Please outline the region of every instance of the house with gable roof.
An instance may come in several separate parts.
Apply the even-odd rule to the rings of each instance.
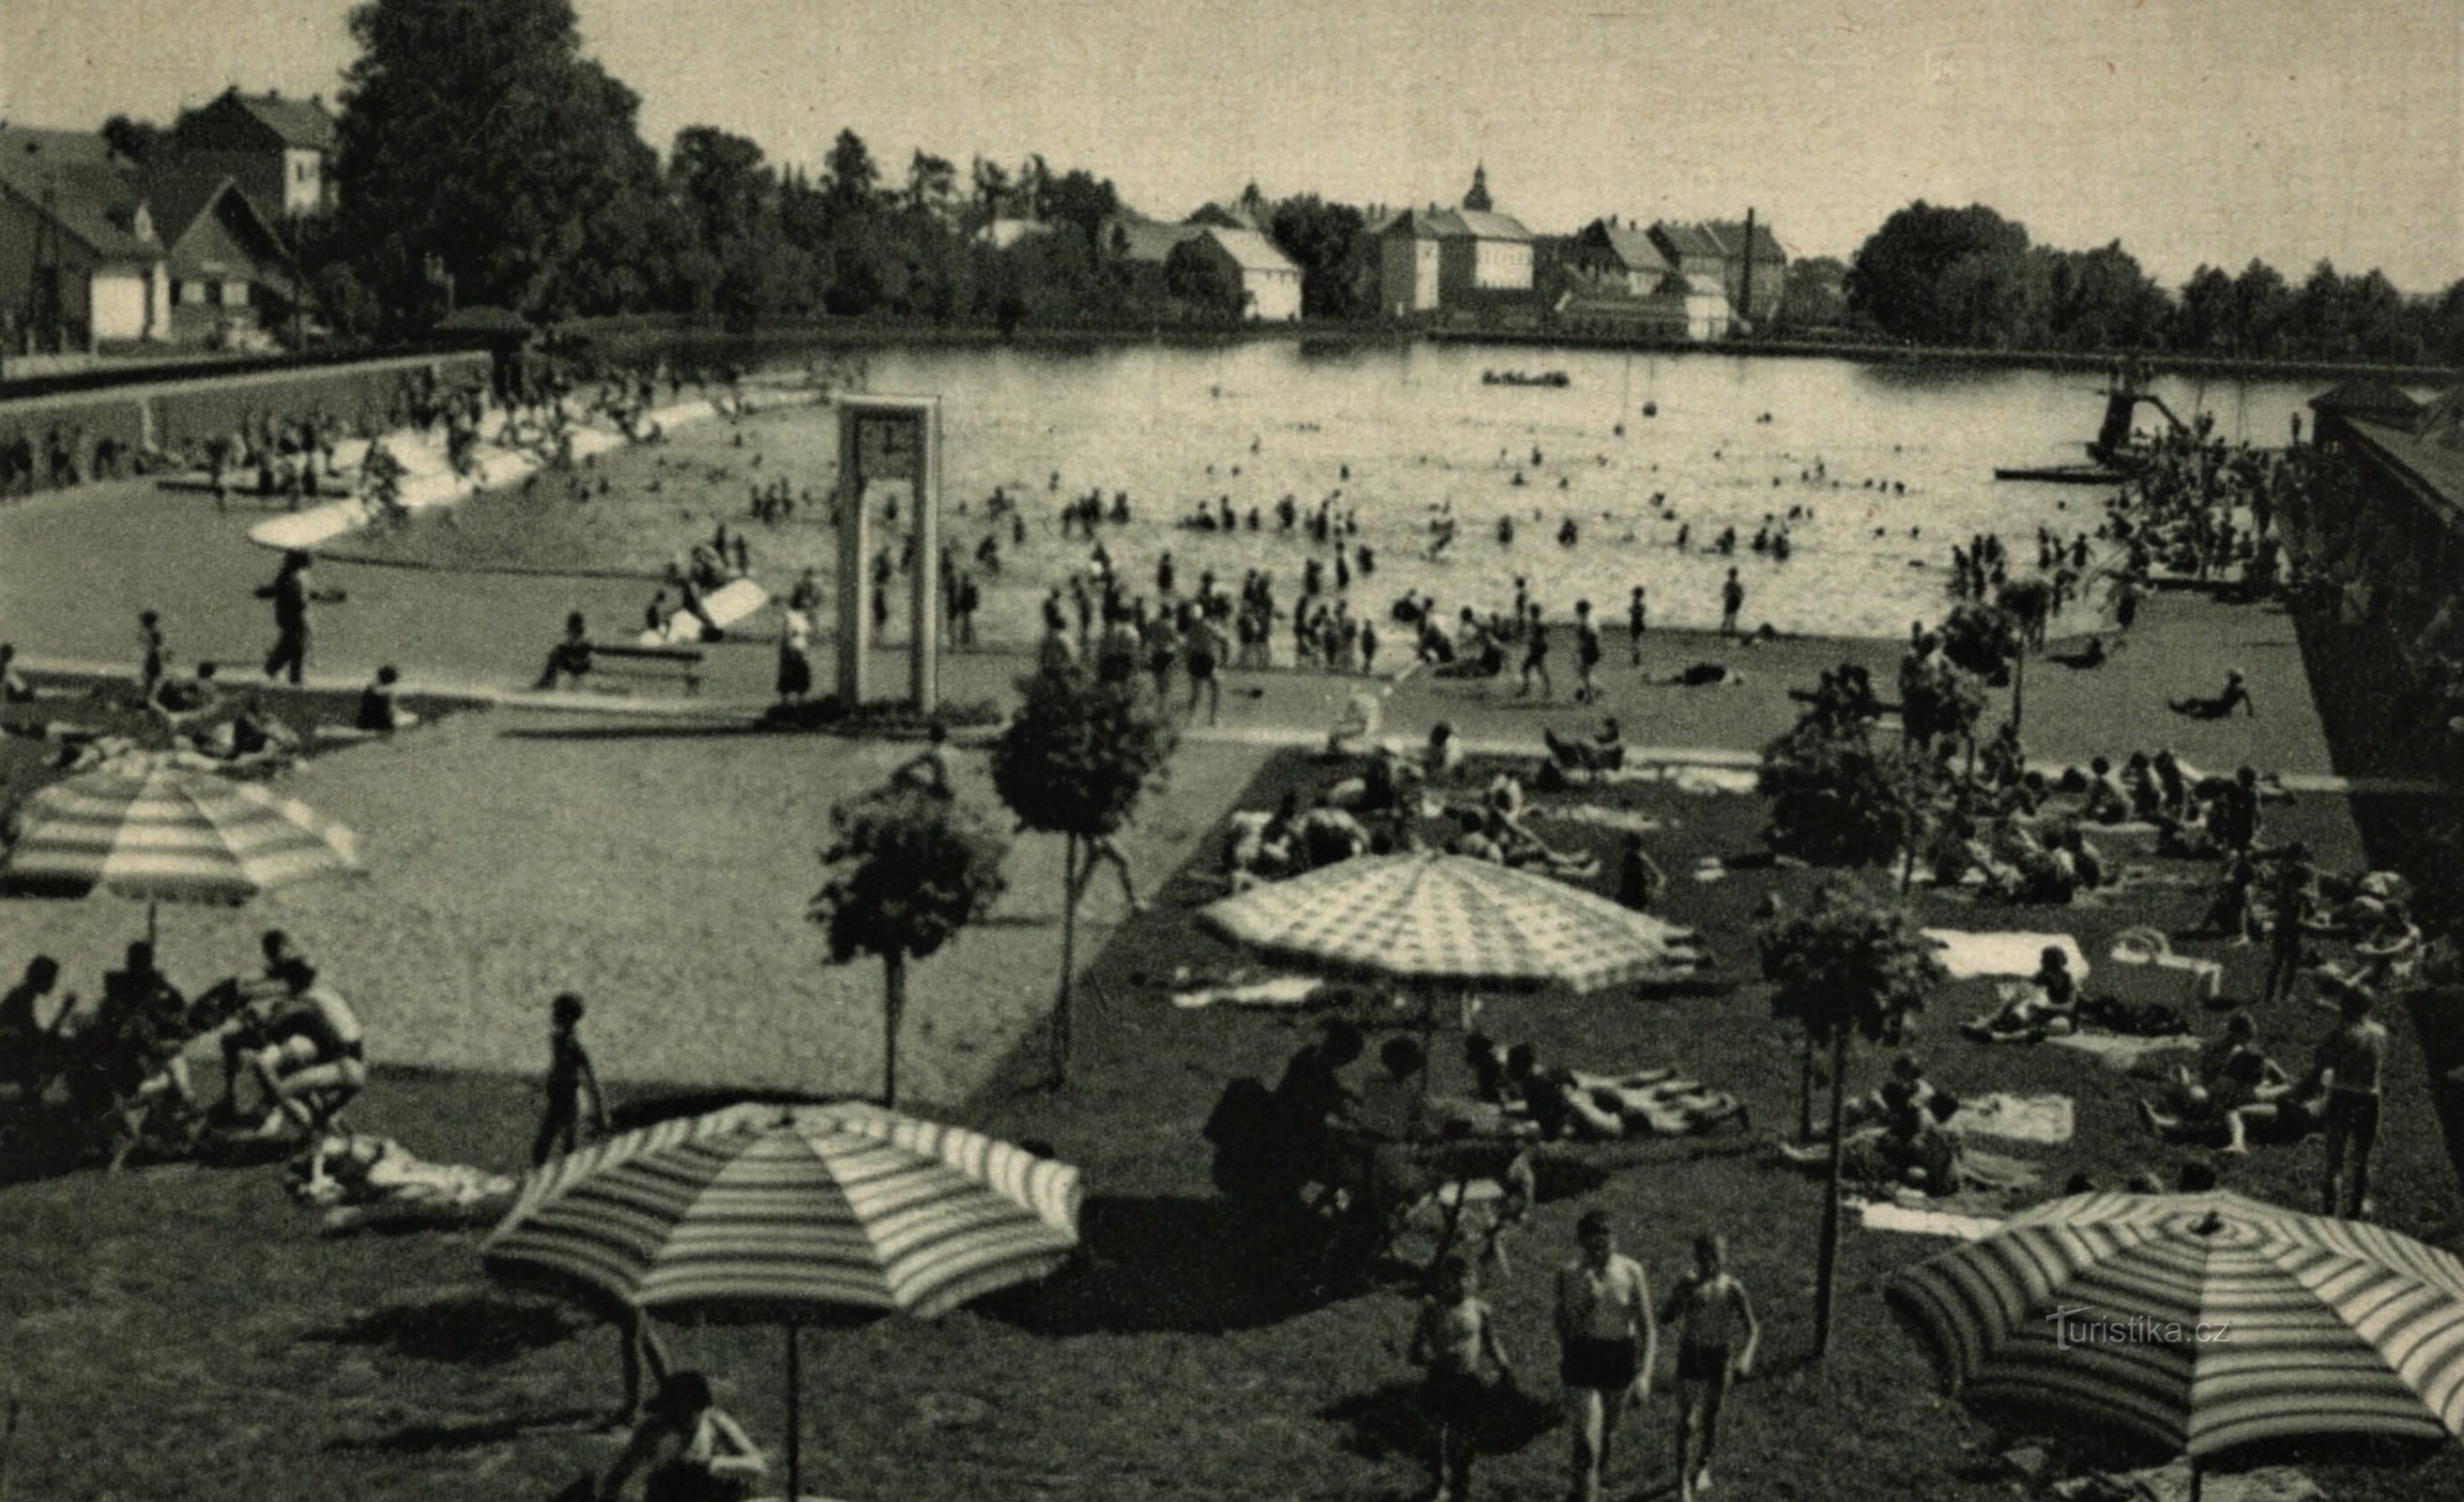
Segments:
[[[100,344],[165,339],[169,323],[169,285],[165,251],[144,197],[127,165],[114,156],[99,135],[0,126],[0,317],[11,351],[26,353],[93,353]]]
[[[1301,311],[1301,269],[1258,232],[1207,226],[1170,252],[1170,260],[1207,263],[1221,285],[1237,288],[1242,317],[1252,321],[1287,321],[1298,319]]]
[[[333,166],[339,141],[337,125],[320,98],[286,99],[278,92],[249,96],[232,87],[204,107],[181,113],[171,129],[171,144],[200,170],[217,170],[231,177],[254,202],[262,216],[272,223],[330,211],[334,205]]]

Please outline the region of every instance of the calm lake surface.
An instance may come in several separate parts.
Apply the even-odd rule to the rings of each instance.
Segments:
[[[1170,549],[1183,592],[1206,571],[1233,585],[1247,568],[1268,569],[1287,608],[1312,552],[1331,570],[1331,551],[1278,530],[1274,505],[1288,493],[1307,514],[1324,499],[1355,514],[1375,572],[1351,581],[1352,610],[1378,620],[1407,588],[1435,597],[1447,619],[1461,607],[1503,607],[1521,576],[1558,623],[1584,598],[1619,625],[1631,586],[1647,585],[1654,625],[1715,626],[1725,570],[1736,565],[1749,592],[1744,620],[1798,632],[1894,636],[1941,611],[1950,545],[1993,531],[2032,564],[2037,527],[2093,534],[2105,494],[2094,488],[1994,482],[1993,467],[2078,462],[2103,411],[2100,380],[2089,374],[1806,360],[1427,345],[1335,347],[1264,342],[1206,350],[1156,346],[876,352],[868,357],[869,391],[942,397],[948,538],[969,548],[984,533],[983,501],[998,484],[1024,500],[1036,540],[989,587],[987,620],[1014,624],[1052,582],[1087,561],[1087,543],[1057,544],[1050,523],[1063,501],[1092,489],[1131,495],[1133,522],[1103,533],[1133,593],[1152,593],[1156,556]],[[2209,410],[2226,439],[2280,446],[2291,415],[2324,385],[2165,382],[2154,389],[2183,418]],[[1227,499],[1245,525],[1228,536],[1183,526],[1195,506]],[[1489,369],[1565,370],[1565,389],[1484,386]],[[1749,552],[1747,540],[1796,509],[1785,563]],[[1451,515],[1456,541],[1432,559],[1433,522]],[[1734,558],[1707,551],[1728,526],[1741,535]],[[1514,541],[1498,541],[1502,518],[1514,519]],[[1249,508],[1262,512],[1263,531],[1245,530]],[[1578,541],[1556,541],[1571,517]]]

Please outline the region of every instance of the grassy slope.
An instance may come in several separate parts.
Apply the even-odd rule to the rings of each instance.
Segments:
[[[942,1321],[808,1333],[808,1468],[817,1489],[841,1496],[1389,1497],[1416,1485],[1398,1353],[1412,1307],[1399,1289],[1319,1302],[1258,1275],[1215,1210],[1199,1129],[1225,1079],[1274,1071],[1306,1030],[1284,1018],[1168,1008],[1158,984],[1175,965],[1237,961],[1193,928],[1189,906],[1208,895],[1195,872],[1096,961],[1080,1087],[1060,1096],[1013,1093],[980,1102],[969,1119],[1005,1137],[1045,1138],[1088,1171],[1090,1268]],[[7,1191],[15,1234],[0,1241],[0,1368],[19,1374],[30,1421],[11,1467],[20,1495],[306,1496],[386,1497],[543,1496],[614,1447],[576,1424],[614,1397],[613,1340],[556,1308],[492,1291],[478,1275],[474,1234],[367,1235],[327,1242],[283,1199],[277,1172],[173,1168],[107,1180],[77,1174]],[[1669,1277],[1698,1226],[1724,1226],[1769,1321],[1768,1373],[1734,1403],[1723,1486],[1741,1495],[1872,1497],[1998,1492],[1969,1471],[1988,1430],[1935,1395],[1925,1359],[1883,1312],[1876,1281],[1939,1244],[1851,1233],[1843,1271],[1842,1340],[1826,1373],[1795,1369],[1806,1347],[1817,1185],[1747,1154],[1649,1150],[1589,1195],[1546,1204],[1512,1279],[1490,1292],[1533,1385],[1552,1391],[1544,1270],[1571,1252],[1573,1218],[1588,1204],[1606,1205],[1656,1277]],[[1748,1096],[1762,1123],[1793,1115],[1793,1050],[1752,985],[1726,997],[1516,1000],[1491,1005],[1491,1031],[1536,1041],[1548,1056],[1608,1065],[1669,1062]],[[1938,1076],[1960,1089],[2066,1090],[2079,1100],[2079,1139],[2042,1157],[2049,1180],[2177,1166],[2136,1130],[2123,1079],[2057,1050],[1984,1049],[1948,1037],[1938,1015],[1925,1044]],[[389,1073],[354,1115],[435,1160],[517,1162],[535,1102],[521,1080]],[[2399,1028],[2378,1197],[2388,1224],[2451,1243],[2464,1227],[2409,1030]],[[781,1424],[776,1331],[682,1331],[679,1354],[719,1374],[728,1401],[775,1449]],[[1616,794],[1670,821],[1654,845],[1672,870],[1755,843],[1756,802],[1634,790]],[[1803,887],[1805,872],[1678,882],[1673,916],[1706,929],[1730,972],[1750,976],[1749,910],[1771,880]],[[2464,1486],[2464,1462],[2453,1449],[2420,1470],[2321,1469],[2331,1495],[2398,1498]],[[1928,905],[1928,917],[1976,927],[2076,927],[2092,955],[2126,917],[2111,909],[2042,914]],[[2233,1175],[2244,1191],[2306,1205],[2317,1171],[2316,1144],[2261,1156]],[[1490,1463],[1495,1495],[1553,1496],[1563,1459],[1554,1434]],[[2340,806],[2312,799],[2279,817],[2339,861],[2354,856]],[[1268,763],[1244,803],[1261,807],[1315,768],[1289,757]],[[2261,1023],[2279,1054],[2301,1053],[2320,1022],[2306,1010]],[[1644,1451],[1665,1469],[1666,1399],[1649,1416]],[[2256,984],[2248,950],[2231,959],[2235,985]],[[2149,917],[2180,921],[2193,899],[2183,895]]]

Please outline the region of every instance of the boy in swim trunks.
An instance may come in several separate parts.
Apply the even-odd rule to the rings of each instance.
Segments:
[[[1659,1313],[1660,1320],[1676,1322],[1680,1333],[1676,1375],[1680,1413],[1677,1454],[1681,1502],[1690,1502],[1712,1488],[1710,1465],[1719,1418],[1730,1381],[1749,1377],[1761,1335],[1752,1305],[1744,1286],[1725,1270],[1725,1237],[1708,1231],[1695,1238],[1695,1268],[1680,1282]],[[1690,1452],[1695,1469],[1687,1469]]]
[[[1422,1306],[1410,1347],[1409,1359],[1427,1370],[1423,1400],[1435,1439],[1436,1497],[1441,1502],[1464,1502],[1468,1498],[1475,1429],[1492,1400],[1494,1386],[1484,1367],[1492,1362],[1499,1377],[1509,1389],[1516,1381],[1512,1364],[1497,1336],[1493,1310],[1478,1296],[1474,1265],[1464,1253],[1453,1252],[1439,1266],[1435,1294]]]

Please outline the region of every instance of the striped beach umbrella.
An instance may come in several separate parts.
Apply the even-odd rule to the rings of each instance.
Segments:
[[[2204,1460],[2235,1447],[2281,1437],[2338,1434],[2437,1440],[2464,1432],[2464,1262],[2381,1226],[2308,1215],[2220,1191],[2179,1195],[2085,1194],[2050,1203],[2014,1218],[1998,1233],[1933,1258],[1894,1280],[1889,1297],[1930,1345],[1955,1390],[1974,1400],[2060,1410],[2190,1456],[2194,1487]]]
[[[1470,858],[1429,851],[1349,859],[1222,899],[1200,915],[1213,930],[1265,955],[1327,973],[1390,981],[1419,989],[1534,989],[1556,985],[1588,992],[1629,983],[1677,980],[1693,972],[1675,953],[1686,931],[1548,876]]]
[[[0,872],[11,890],[74,896],[102,891],[149,903],[149,939],[153,926],[153,905],[167,901],[238,904],[277,887],[361,871],[352,831],[256,784],[166,767],[99,771],[47,787],[29,800],[18,815],[18,832]]]
[[[623,1135],[550,1163],[534,1174],[483,1249],[492,1270],[511,1276],[546,1271],[647,1310],[779,1320],[787,1327],[789,1496],[800,1483],[800,1321],[838,1311],[901,1312],[932,1318],[989,1292],[1049,1274],[1078,1246],[1079,1171],[978,1134],[859,1104],[835,1106],[746,1105]]]

